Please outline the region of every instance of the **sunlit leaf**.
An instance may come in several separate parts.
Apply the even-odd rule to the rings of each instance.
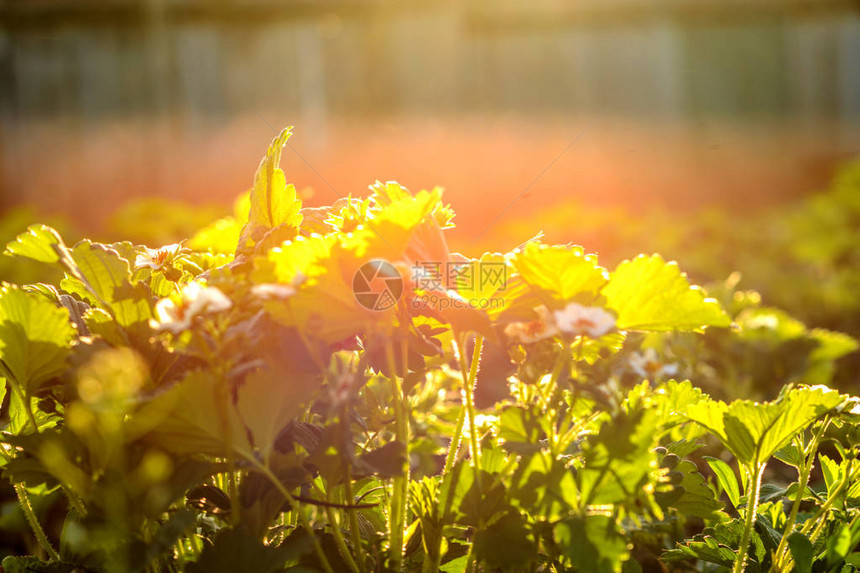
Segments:
[[[661,557],[664,560],[669,562],[693,558],[720,565],[730,569],[737,555],[731,548],[721,543],[711,535],[698,535],[693,540],[689,540],[684,544],[678,544],[675,549],[663,553]]]
[[[723,503],[714,497],[714,493],[708,486],[704,478],[694,463],[688,460],[681,460],[671,471],[672,482],[676,490],[680,490],[681,495],[671,500],[667,505],[685,514],[706,519],[718,519],[717,514],[723,507]]]
[[[140,283],[131,284],[131,264],[114,249],[98,243],[92,243],[86,240],[77,244],[72,250],[72,255],[81,275],[73,280],[65,279],[62,284],[64,290],[68,290],[110,313],[119,325],[145,339],[149,334],[149,320],[152,315],[151,304],[151,293],[147,287]]]
[[[29,392],[34,392],[43,384],[61,373],[65,368],[65,360],[69,356],[71,344],[76,332],[70,321],[68,310],[53,303],[39,295],[28,293],[17,287],[7,284],[0,287],[0,363],[4,368],[6,376]]]
[[[5,254],[28,258],[45,263],[54,263],[59,262],[66,249],[61,237],[54,229],[45,225],[31,225],[25,232],[17,236],[15,240],[9,243],[6,247]]]
[[[783,342],[804,336],[807,331],[806,326],[783,310],[763,307],[747,308],[739,314],[735,322],[742,328],[739,334],[743,339],[756,340],[770,340],[774,342]]]
[[[130,436],[140,436],[148,442],[156,444],[168,451],[183,454],[201,453],[218,456],[225,456],[228,440],[236,453],[249,458],[254,455],[245,427],[233,404],[224,404],[227,394],[218,384],[224,384],[211,373],[195,370],[171,388],[156,396],[133,415],[126,430]],[[228,424],[230,432],[226,433]]]
[[[519,275],[526,284],[536,290],[550,308],[563,306],[564,303],[583,297],[582,302],[590,302],[607,282],[608,274],[606,270],[598,265],[595,255],[587,255],[581,247],[553,246],[531,243],[512,257],[511,263]]]
[[[823,386],[794,388],[774,402],[760,403],[744,400],[733,401],[730,405],[709,399],[688,406],[684,414],[687,418],[700,424],[720,439],[742,464],[758,464],[766,462],[779,449],[801,430],[806,428],[815,420],[842,403],[845,398],[836,391]]]
[[[708,299],[700,288],[690,286],[685,276],[674,262],[667,263],[659,255],[647,256],[641,255],[635,259],[622,262],[612,274],[602,293],[607,298],[607,306],[618,313],[617,325],[619,329],[638,330],[697,330],[707,326],[727,327],[732,322],[716,300]]]
[[[262,160],[255,175],[254,184],[250,194],[250,207],[248,221],[241,233],[236,253],[247,253],[270,232],[277,232],[282,241],[296,236],[302,220],[301,211],[301,202],[297,197],[294,185],[286,183],[285,174],[279,166],[282,150],[292,134],[290,128],[286,128],[272,141],[265,156]]]
[[[728,464],[719,459],[711,457],[704,457],[705,460],[714,473],[721,488],[725,491],[734,507],[737,508],[740,501],[740,488],[734,472]]]

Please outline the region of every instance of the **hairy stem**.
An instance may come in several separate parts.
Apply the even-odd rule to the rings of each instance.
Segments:
[[[349,521],[350,532],[356,556],[357,565],[360,573],[366,573],[366,565],[364,556],[362,552],[362,545],[357,512],[356,508],[346,509]],[[345,460],[344,467],[345,476],[344,491],[346,498],[346,503],[351,506],[356,503],[354,496],[352,484],[352,469],[350,460]],[[341,423],[348,438],[350,426],[348,420],[348,412],[346,406],[342,413]],[[351,438],[348,442],[351,447]]]
[[[60,557],[56,550],[52,546],[34,511],[28,494],[23,484],[17,483],[14,487],[19,503],[32,530],[40,546],[45,552],[51,560],[59,561]]]
[[[335,510],[328,505],[325,510],[335,541],[338,551],[352,573],[359,573],[358,567],[350,551],[345,542]],[[325,497],[328,502],[331,502],[331,494],[327,488],[325,492]]]
[[[51,560],[59,561],[60,557],[49,541],[45,532],[38,520],[25,487],[22,483],[15,483],[14,488],[19,504],[40,546],[45,552]],[[39,433],[38,424],[35,417],[29,397],[25,391],[13,380],[9,376],[9,383],[13,392],[17,394],[27,415],[28,420],[33,429],[33,433]],[[3,456],[8,459],[11,457],[3,449]]]
[[[826,523],[827,513],[836,501],[848,487],[854,475],[853,467],[854,467],[853,461],[850,461],[847,468],[844,476],[834,491],[828,497],[813,517],[806,521],[801,531],[804,535],[809,535],[811,541],[814,543]]]
[[[397,375],[394,353],[393,342],[388,338],[385,349],[392,388],[392,397],[395,419],[395,439],[403,445],[407,452],[407,458],[401,474],[393,478],[393,489],[389,509],[389,553],[390,565],[393,570],[399,572],[402,568],[404,531],[406,518],[409,475],[408,450],[409,438],[409,425],[408,414],[404,405],[405,398],[402,387]],[[407,364],[403,362],[404,372]]]
[[[771,570],[776,571],[787,570],[782,567],[789,564],[783,562],[789,555],[787,543],[788,538],[794,530],[799,509],[812,470],[820,439],[830,422],[829,418],[822,423],[822,424],[812,438],[808,447],[808,451],[802,468],[800,468],[798,479],[798,489],[790,511],[782,537],[775,553],[775,558]]]
[[[480,335],[476,335],[475,343],[472,356],[468,379],[464,379],[464,396],[465,406],[467,410],[469,426],[471,455],[473,459],[473,464],[477,471],[481,467],[481,453],[480,446],[477,434],[476,415],[476,411],[474,399],[474,389],[479,366],[483,343],[483,337]],[[463,353],[460,360],[465,360],[465,336],[461,345]],[[476,474],[476,483],[480,484]]]
[[[744,522],[744,528],[741,539],[736,560],[733,569],[733,573],[743,573],[749,551],[749,547],[752,536],[752,532],[755,524],[763,471],[765,467],[763,463],[761,466],[756,465],[747,469],[748,473],[748,486],[746,494],[747,500],[747,505]]]
[[[442,481],[449,474],[451,469],[456,461],[462,439],[462,433],[465,423],[466,413],[465,409],[461,408],[458,417],[454,432],[450,441],[444,467],[442,473]]]

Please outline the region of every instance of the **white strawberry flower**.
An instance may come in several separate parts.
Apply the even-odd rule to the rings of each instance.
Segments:
[[[173,261],[182,251],[182,247],[181,243],[175,243],[152,249],[144,246],[144,252],[138,254],[135,260],[135,268],[149,268],[153,270],[160,270],[167,264]]]
[[[191,327],[193,321],[196,317],[208,314],[226,311],[232,307],[232,303],[228,297],[216,287],[208,287],[199,282],[193,282],[184,286],[178,296],[163,298],[156,303],[155,310],[155,318],[151,319],[150,324],[156,331],[169,331],[177,335]]]
[[[263,300],[281,300],[286,299],[296,294],[297,290],[295,286],[288,284],[265,283],[254,285],[251,289],[252,295]]]
[[[614,330],[616,325],[616,319],[611,313],[600,307],[589,307],[575,303],[569,303],[564,309],[555,311],[553,314],[556,325],[560,331],[570,335],[584,335],[596,339]]]
[[[632,370],[641,377],[652,380],[658,380],[667,377],[674,377],[678,372],[678,365],[673,363],[666,363],[660,360],[656,352],[653,348],[649,348],[641,352],[633,352],[629,359],[629,364]]]
[[[276,300],[284,300],[293,296],[297,293],[298,289],[308,278],[299,271],[290,283],[265,283],[257,284],[251,287],[251,293],[252,295],[265,301]]]
[[[559,330],[549,310],[546,306],[541,305],[534,309],[538,316],[536,320],[525,322],[514,322],[507,325],[504,330],[505,334],[510,337],[516,339],[525,344],[531,343],[550,338],[558,334]]]

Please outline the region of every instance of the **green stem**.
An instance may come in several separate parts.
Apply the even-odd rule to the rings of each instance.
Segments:
[[[332,568],[306,516],[299,506],[298,502],[294,497],[271,470],[253,457],[245,458],[268,479],[285,498],[298,518],[301,525],[309,535],[315,552],[325,573],[334,573]]]
[[[568,353],[566,344],[563,351],[559,353],[547,384],[547,390],[545,403],[545,407],[547,411],[551,410],[553,406],[552,401],[554,399],[558,385],[558,379],[567,360]],[[558,447],[560,440],[558,415],[552,423],[553,432],[553,436],[547,436],[550,447],[550,454],[554,457],[562,452]]]
[[[339,552],[349,568],[354,573],[359,573],[358,567],[344,540],[334,508],[326,506],[325,510],[327,518],[331,527],[335,542]],[[325,501],[332,502],[330,492],[326,488],[325,495]]]
[[[409,476],[408,450],[409,438],[409,421],[404,406],[404,393],[397,375],[393,344],[390,338],[386,341],[385,349],[392,388],[392,397],[395,419],[395,439],[404,445],[407,454],[402,473],[393,478],[393,489],[389,509],[389,556],[391,568],[398,573],[402,569],[404,532],[406,519]],[[406,363],[402,364],[405,372]]]
[[[795,526],[799,508],[805,492],[814,462],[820,439],[830,422],[830,419],[826,419],[813,436],[808,448],[808,452],[803,467],[799,470],[798,489],[779,544],[776,550],[772,571],[780,571],[783,566],[783,560],[789,555],[788,552],[787,540],[793,531]]]
[[[23,484],[19,483],[14,485],[14,487],[16,493],[21,507],[30,526],[33,531],[40,546],[52,561],[60,561],[60,556],[50,543],[44,530],[39,522],[31,503],[29,497]]]
[[[853,467],[853,461],[850,461],[846,470],[844,478],[840,481],[837,487],[822,505],[814,517],[806,522],[801,530],[802,533],[809,535],[811,541],[814,543],[826,523],[827,513],[837,499],[847,488],[851,482],[854,476]],[[811,536],[809,527],[813,524],[815,524],[811,531]]]
[[[232,403],[229,388],[227,381],[222,375],[217,378],[219,383],[216,392],[219,394],[216,398],[219,410],[221,421],[227,460],[227,481],[229,494],[231,502],[230,520],[235,525],[239,523],[240,519],[240,506],[238,494],[238,488],[236,480],[236,467],[232,436],[232,424],[230,418],[230,410]]]
[[[753,530],[755,523],[762,478],[764,468],[764,464],[760,466],[754,466],[748,470],[748,480],[749,486],[746,493],[747,501],[747,505],[744,523],[744,528],[741,539],[736,560],[733,569],[733,573],[742,573],[744,569],[748,555]]]
[[[82,501],[78,495],[74,492],[65,484],[61,484],[61,487],[64,493],[65,493],[70,504],[75,510],[80,517],[83,518],[87,516],[87,511]]]
[[[22,483],[15,483],[14,487],[20,506],[40,546],[45,552],[51,560],[59,561],[59,555],[50,542],[36,515],[25,487]],[[10,377],[8,379],[9,385],[21,401],[23,407],[27,415],[28,421],[32,425],[34,433],[39,433],[38,424],[35,417],[29,397],[25,391]],[[9,458],[6,454],[4,450],[4,457]]]
[[[366,573],[366,565],[364,556],[362,552],[362,544],[358,520],[357,509],[346,509],[350,526],[350,531],[357,559],[357,563],[360,573]],[[345,476],[344,491],[348,505],[353,505],[355,502],[352,481],[351,460],[345,460],[344,467]],[[346,408],[344,408],[341,423],[344,427],[347,434],[349,433],[348,413]],[[352,448],[352,442],[349,438],[350,447]]]
[[[477,471],[481,468],[481,453],[480,446],[477,434],[476,415],[476,410],[474,400],[474,389],[481,356],[483,342],[483,338],[479,333],[476,337],[468,376],[468,380],[464,380],[464,399],[468,415],[470,440],[471,455],[473,459],[473,465]],[[461,360],[465,358],[465,335],[461,347],[463,353]],[[477,475],[476,471],[476,483],[480,486],[480,480]]]
[[[442,473],[442,481],[449,474],[456,460],[462,438],[462,433],[465,423],[466,413],[465,409],[461,408],[458,417],[455,429],[450,442],[449,445],[444,467]]]

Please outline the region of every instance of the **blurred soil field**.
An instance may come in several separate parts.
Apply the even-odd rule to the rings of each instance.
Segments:
[[[226,213],[233,198],[250,186],[254,170],[276,128],[295,123],[295,134],[282,160],[287,177],[302,192],[307,206],[327,204],[345,195],[362,196],[374,180],[396,180],[414,190],[441,185],[458,216],[450,239],[454,247],[473,255],[484,248],[509,249],[530,238],[511,229],[526,219],[535,232],[543,228],[555,241],[585,243],[590,250],[601,251],[603,238],[579,232],[590,222],[577,219],[575,206],[623,211],[632,214],[660,211],[687,217],[714,208],[736,214],[755,213],[827,187],[836,167],[860,151],[860,129],[848,129],[844,124],[728,123],[710,119],[695,123],[650,122],[599,117],[452,117],[445,119],[386,117],[354,119],[331,117],[301,122],[271,111],[222,123],[191,124],[186,120],[129,119],[94,123],[80,120],[3,124],[0,209],[26,203],[45,215],[61,215],[90,235],[103,226],[109,215],[131,199],[154,197],[213,207]],[[558,220],[561,212],[570,214],[569,220]]]

